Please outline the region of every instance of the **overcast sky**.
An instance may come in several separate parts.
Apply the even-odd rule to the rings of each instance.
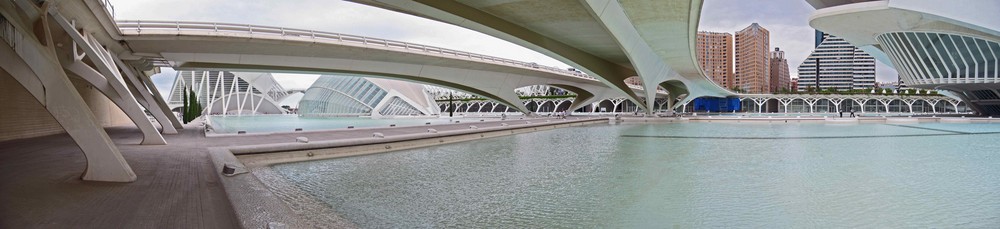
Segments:
[[[568,65],[523,47],[483,34],[452,25],[353,3],[333,0],[228,0],[112,0],[117,20],[172,20],[241,23],[315,30],[367,36],[437,46],[560,67],[568,67]],[[755,21],[770,31],[772,49],[778,47],[785,50],[792,76],[797,77],[797,67],[813,49],[813,29],[808,26],[807,16],[814,10],[803,0],[779,0],[757,1],[733,0],[705,0],[699,30],[734,33]],[[277,73],[274,77],[285,87],[291,89],[305,89],[316,79],[317,75],[285,74]],[[152,78],[162,92],[168,91],[175,72],[166,68],[163,73]],[[896,77],[895,71],[879,63],[877,75],[877,81],[894,81]]]

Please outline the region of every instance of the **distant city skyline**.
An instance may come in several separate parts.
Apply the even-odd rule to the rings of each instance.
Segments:
[[[138,0],[112,0],[115,10],[115,17],[119,20],[172,20],[241,23],[277,26],[335,32],[376,37],[432,45],[566,68],[571,66],[534,51],[494,37],[452,25],[409,15],[344,1],[300,0],[293,4],[275,1],[180,0],[172,1]],[[808,15],[814,10],[803,0],[774,0],[764,3],[733,0],[708,0],[704,2],[699,30],[733,33],[755,22],[771,31],[771,47],[779,47],[786,52],[789,65],[796,66],[802,62],[812,49],[814,30],[808,24]],[[275,79],[288,89],[306,89],[318,78],[318,74],[297,74],[275,73]],[[164,73],[153,78],[154,83],[164,92],[172,84],[175,72],[170,69],[164,69]],[[879,66],[878,81],[894,81],[897,75],[891,68]],[[791,75],[797,78],[797,72],[792,71]]]
[[[699,31],[724,32],[734,33],[756,22],[770,31],[770,39],[771,48],[779,47],[784,51],[789,66],[798,66],[809,56],[815,45],[815,29],[809,26],[808,18],[814,10],[805,0],[779,0],[757,1],[731,0],[705,0],[702,10],[702,15],[699,26]],[[896,70],[881,62],[876,61],[876,81],[896,81],[898,76]],[[790,76],[798,78],[798,71],[790,71]]]

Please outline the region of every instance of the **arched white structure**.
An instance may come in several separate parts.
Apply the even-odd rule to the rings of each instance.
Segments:
[[[236,94],[225,95],[209,103],[209,107],[207,107],[205,112],[217,115],[246,115],[269,114],[280,114],[285,112],[282,108],[278,106],[276,102],[272,101],[270,98],[257,94],[236,93]]]
[[[964,105],[961,100],[939,95],[929,95],[903,94],[887,95],[865,94],[748,94],[740,95],[740,101],[749,100],[753,102],[751,109],[755,112],[761,113],[770,112],[777,112],[764,109],[764,105],[771,101],[775,101],[779,107],[784,113],[788,113],[790,105],[797,103],[804,107],[803,112],[810,113],[818,113],[844,111],[848,111],[850,107],[858,107],[857,112],[864,113],[872,112],[865,107],[877,106],[881,106],[885,111],[889,111],[890,104],[895,101],[899,101],[900,105],[907,105],[906,112],[915,113],[939,113],[936,108],[939,103],[946,104],[951,107],[954,113],[958,113],[959,105]],[[926,103],[932,107],[931,112],[914,112],[914,104]],[[834,106],[833,109],[827,109],[821,112],[817,107],[821,102],[827,106]],[[879,108],[873,108],[875,111]]]
[[[242,115],[265,114],[282,114],[286,112],[276,103],[287,95],[287,91],[278,84],[269,73],[258,73],[215,71],[178,71],[171,93],[168,98],[169,104],[172,109],[183,106],[185,93],[192,90],[205,108],[204,112],[213,115]]]
[[[946,95],[961,99],[980,114],[989,115],[1000,114],[1000,18],[997,14],[1000,10],[1000,1],[958,0],[947,1],[919,0],[893,1],[885,0],[865,1],[861,2],[848,0],[806,0],[818,10],[810,16],[810,25],[822,31],[839,36],[869,53],[878,60],[894,66],[900,74],[901,78],[908,86],[942,91]]]
[[[643,88],[654,88],[670,81],[677,82],[673,90],[665,87],[675,97],[687,101],[704,96],[725,97],[735,94],[710,81],[697,64],[695,42],[702,4],[702,0],[642,0],[620,1],[600,0],[578,1],[461,1],[451,0],[427,1],[352,0],[361,3],[453,24],[494,36],[542,53],[568,64],[599,79],[643,108],[655,106],[652,99],[644,101],[629,91],[624,81],[631,76],[640,76]],[[582,105],[591,103],[601,98],[594,98],[577,102]],[[644,97],[655,97],[655,92],[646,91]]]
[[[528,112],[518,100],[514,89],[530,85],[570,85],[581,90],[573,92],[582,95],[581,100],[622,96],[620,92],[583,73],[525,62],[449,49],[418,44],[360,36],[286,28],[225,23],[144,21],[119,21],[123,38],[135,52],[158,58],[177,69],[239,69],[251,71],[326,73],[361,75],[368,77],[388,78],[427,83],[460,90],[497,101],[522,111]],[[622,86],[628,90],[637,90],[633,87]]]
[[[431,95],[426,92],[423,85],[403,81],[362,77],[335,75],[323,75],[306,91],[299,103],[299,114],[306,116],[410,116],[417,115],[421,116],[438,115],[440,112]]]

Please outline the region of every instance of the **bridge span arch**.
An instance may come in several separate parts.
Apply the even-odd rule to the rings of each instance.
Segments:
[[[437,85],[468,92],[497,101],[522,112],[530,112],[519,100],[514,92],[516,88],[533,85],[553,85],[581,95],[576,105],[581,106],[599,98],[622,97],[621,93],[591,76],[577,72],[507,59],[417,44],[366,37],[269,27],[214,23],[144,22],[119,22],[124,38],[137,56],[161,59],[177,69],[215,69],[303,73],[338,73],[404,80]]]

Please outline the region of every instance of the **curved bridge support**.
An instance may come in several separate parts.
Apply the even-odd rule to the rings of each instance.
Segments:
[[[620,4],[621,10],[626,15],[639,39],[649,46],[650,52],[664,65],[670,67],[671,72],[665,80],[676,80],[681,82],[685,85],[688,95],[684,100],[689,101],[701,96],[722,97],[731,96],[735,94],[719,86],[705,76],[697,63],[695,52],[695,44],[697,36],[697,31],[702,5],[702,0],[631,0],[627,1],[613,1],[609,5]],[[675,31],[685,31],[679,33]]]
[[[624,82],[627,78],[638,75],[635,70],[593,54],[553,37],[547,36],[519,23],[499,17],[461,2],[449,0],[386,1],[382,0],[351,0],[356,2],[397,11],[444,22],[460,26],[487,34],[525,47],[546,55],[575,67],[585,72],[591,76],[596,76],[602,82],[618,92],[619,97],[623,95],[644,109],[646,105]]]
[[[136,180],[136,176],[115,145],[100,125],[82,97],[70,81],[55,55],[57,51],[52,47],[53,41],[47,15],[39,18],[44,37],[40,39],[19,29],[14,29],[14,34],[10,34],[12,43],[0,42],[0,65],[3,74],[9,74],[34,96],[66,131],[77,144],[86,156],[87,167],[82,176],[83,180],[118,182],[130,182]]]
[[[163,134],[177,134],[180,125],[180,120],[168,109],[164,108],[166,103],[160,103],[155,99],[159,97],[159,93],[155,91],[155,86],[150,86],[144,83],[140,78],[139,73],[135,72],[121,61],[118,57],[114,57],[115,61],[125,74],[124,76],[130,84],[127,84],[139,103],[149,111],[161,126]],[[152,93],[149,88],[154,88]]]
[[[667,100],[667,107],[672,110],[674,110],[678,107],[686,104],[696,97],[690,95],[690,92],[686,86],[686,85],[679,81],[673,80],[675,81],[668,81],[659,85],[668,91]],[[680,102],[676,101],[680,98]]]
[[[596,99],[595,95],[591,92],[581,88],[573,86],[560,84],[550,84],[553,86],[575,93],[577,96],[571,103],[570,107],[567,110],[571,112],[590,103]]]
[[[128,92],[122,92],[117,88],[125,86],[120,84],[118,87],[113,86],[114,82],[108,80],[95,70],[86,65],[81,62],[77,61],[64,67],[66,70],[78,76],[88,82],[92,86],[100,91],[120,108],[139,129],[143,135],[143,139],[140,144],[145,145],[165,145],[166,142],[142,111],[135,103],[129,103],[127,98],[120,94]]]

